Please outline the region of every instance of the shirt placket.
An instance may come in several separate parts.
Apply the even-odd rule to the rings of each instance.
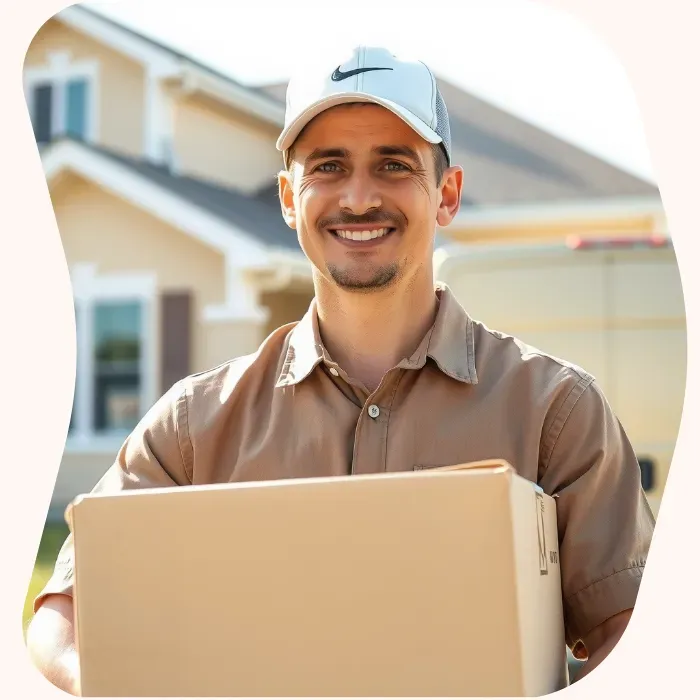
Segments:
[[[356,424],[351,473],[356,475],[377,473],[386,471],[386,453],[388,432],[393,401],[397,387],[402,375],[405,370],[396,368],[386,374],[378,388],[368,396],[365,401]]]

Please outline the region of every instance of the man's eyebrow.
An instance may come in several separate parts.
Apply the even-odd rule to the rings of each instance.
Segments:
[[[416,150],[411,147],[404,145],[389,145],[387,146],[381,146],[374,149],[374,151],[380,155],[387,156],[403,156],[412,160],[415,165],[422,166],[423,164],[419,154]]]
[[[310,153],[305,159],[305,162],[309,162],[329,158],[347,158],[350,156],[350,152],[346,149],[342,148],[317,148]]]

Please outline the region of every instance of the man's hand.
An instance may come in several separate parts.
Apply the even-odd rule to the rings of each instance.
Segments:
[[[632,613],[632,609],[622,612],[610,618],[587,634],[581,644],[577,644],[572,651],[573,656],[580,660],[587,659],[586,663],[576,677],[575,682],[587,675],[599,665],[608,655],[620,639],[626,628]]]
[[[42,674],[54,685],[72,695],[80,696],[79,660],[75,644],[73,616],[73,599],[66,595],[51,595],[45,599],[32,620],[27,632],[27,648],[32,662]]]

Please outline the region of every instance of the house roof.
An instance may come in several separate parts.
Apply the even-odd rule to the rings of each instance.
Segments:
[[[137,179],[144,178],[162,191],[175,196],[181,201],[193,206],[225,225],[229,225],[231,241],[236,231],[243,232],[249,240],[264,247],[302,254],[295,232],[287,226],[283,219],[276,189],[268,185],[252,196],[248,194],[204,180],[170,172],[166,168],[143,159],[125,155],[104,147],[86,143],[66,136],[56,140],[42,149],[42,157],[46,160],[63,144],[71,144],[82,151],[94,154],[100,158],[101,170],[109,161],[120,166]]]
[[[189,176],[172,173],[165,168],[142,159],[138,159],[118,153],[100,146],[87,145],[85,146],[125,166],[135,173],[144,177],[230,224],[245,231],[264,245],[292,250],[301,252],[295,232],[286,225],[281,212],[275,184],[267,186],[252,196],[236,190]]]
[[[210,66],[175,48],[113,20],[96,10],[77,4],[64,9],[55,16],[58,21],[137,61],[148,65],[161,77],[178,78],[187,82],[189,90],[200,91],[213,96],[217,99],[257,118],[281,128],[284,121],[284,105],[267,95],[238,82],[230,75],[224,74]]]
[[[659,197],[658,189],[654,185],[619,168],[465,91],[438,77],[438,83],[449,111],[454,162],[464,167],[463,205],[498,205],[630,197]],[[258,87],[259,92],[284,102],[287,82]]]
[[[125,155],[104,147],[77,141],[68,135],[43,148],[46,153],[63,142],[71,143],[125,167],[137,177],[142,177],[235,228],[243,231],[251,238],[265,247],[284,250],[303,255],[296,233],[285,224],[281,212],[276,181],[267,185],[252,195],[197,178],[172,173],[164,167],[145,160]],[[435,248],[442,246],[447,240],[438,230],[435,239]]]
[[[70,7],[72,11],[78,11],[94,17],[107,24],[158,49],[165,51],[175,58],[192,65],[212,75],[223,79],[241,89],[250,92],[251,96],[263,94],[254,87],[247,86],[237,81],[230,75],[221,72],[168,44],[158,41],[146,34],[134,30],[85,5],[78,4]]]
[[[467,92],[444,79],[437,79],[449,111],[455,162],[464,167],[463,210],[471,207],[570,202],[589,202],[602,199],[659,198],[659,191],[653,184],[627,172]],[[70,10],[76,9],[152,46],[230,85],[253,102],[263,100],[277,112],[283,112],[287,82],[247,88],[230,76],[217,71],[172,47],[137,32],[83,6],[73,6]],[[186,177],[179,185],[185,195],[201,197],[212,204],[228,197],[220,192],[204,190],[199,181],[188,181]],[[170,180],[171,187],[179,186]]]

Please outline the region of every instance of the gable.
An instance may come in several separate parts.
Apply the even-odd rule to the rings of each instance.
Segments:
[[[82,177],[72,173],[61,181],[58,187],[49,185],[57,223],[68,265],[91,263],[96,265],[101,274],[132,272],[146,272],[155,276],[159,290],[164,292],[182,289],[196,290],[197,307],[223,302],[225,287],[225,257],[187,234]]]
[[[185,199],[176,191],[164,185],[163,181],[146,175],[135,167],[123,156],[108,156],[105,152],[85,144],[64,140],[53,144],[42,155],[46,178],[50,185],[67,170],[98,185],[106,191],[132,203],[136,207],[149,213],[158,219],[184,232],[216,251],[221,252],[245,266],[265,265],[267,259],[267,250],[250,232],[244,231],[222,218],[218,213],[202,207],[190,199]],[[149,170],[163,171],[152,166],[146,166]]]
[[[165,45],[114,21],[84,5],[77,4],[64,9],[56,16],[60,21],[146,67],[149,73],[163,79],[174,79],[186,84],[189,92],[197,91],[233,108],[240,110],[265,123],[280,127],[284,119],[283,108],[278,103],[254,89],[243,86],[230,76],[221,73],[170,46]]]
[[[251,194],[276,181],[275,176],[282,166],[282,158],[275,146],[276,130],[239,112],[199,95],[178,97],[174,105],[174,148],[177,172],[207,180]]]

